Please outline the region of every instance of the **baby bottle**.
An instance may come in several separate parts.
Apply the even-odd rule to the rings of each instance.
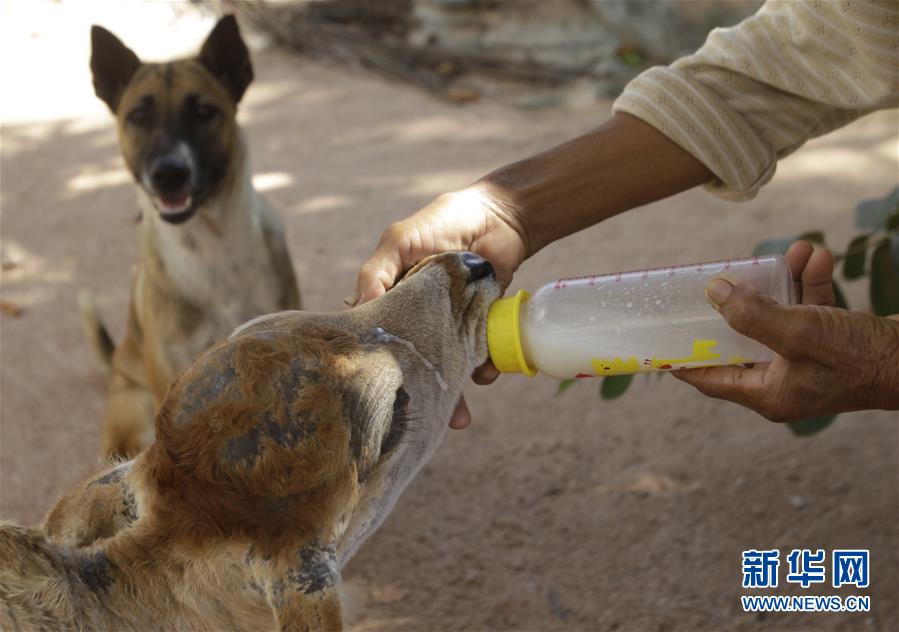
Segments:
[[[488,312],[487,334],[490,357],[500,372],[519,372],[533,376],[538,372],[558,378],[587,377],[769,361],[774,353],[763,345],[734,331],[706,299],[705,288],[708,281],[718,275],[753,287],[782,304],[793,304],[795,300],[789,267],[782,255],[774,255],[747,259],[686,265],[558,280],[545,285],[531,295],[524,290],[495,302]]]

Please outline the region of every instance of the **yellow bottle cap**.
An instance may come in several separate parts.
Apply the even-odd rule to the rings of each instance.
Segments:
[[[528,292],[520,290],[513,296],[500,299],[493,303],[488,312],[487,323],[487,337],[489,353],[491,359],[498,370],[504,373],[524,373],[530,376],[536,375],[537,371],[528,365],[523,350],[520,332],[520,317],[521,307],[526,303],[530,296]]]

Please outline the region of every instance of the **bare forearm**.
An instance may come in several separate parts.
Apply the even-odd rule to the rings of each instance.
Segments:
[[[540,154],[493,171],[474,185],[521,225],[528,257],[550,243],[626,210],[661,199],[711,180],[713,175],[705,166],[654,128],[634,117],[624,114],[617,114],[599,128]]]

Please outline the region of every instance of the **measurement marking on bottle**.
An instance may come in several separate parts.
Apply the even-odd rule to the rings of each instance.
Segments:
[[[568,287],[571,283],[580,282],[585,283],[592,279],[598,285],[607,280],[612,281],[626,281],[634,275],[640,274],[642,279],[646,279],[654,273],[664,274],[668,276],[674,276],[676,272],[694,270],[701,266],[703,272],[710,272],[715,268],[719,267],[723,270],[729,270],[734,267],[734,260],[726,260],[708,261],[700,263],[692,263],[688,265],[664,266],[654,268],[638,269],[598,275],[574,277],[568,277],[554,282],[553,287],[557,289]],[[762,260],[770,257],[760,255],[736,261],[740,264],[760,265]]]

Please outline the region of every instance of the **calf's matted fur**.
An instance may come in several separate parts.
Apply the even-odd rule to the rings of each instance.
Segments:
[[[29,629],[338,629],[342,622],[336,590],[340,569],[390,512],[398,496],[439,444],[465,379],[486,357],[485,313],[500,292],[489,264],[471,253],[447,253],[425,260],[391,291],[377,300],[344,312],[327,314],[285,312],[250,321],[226,340],[203,354],[171,387],[156,419],[157,440],[136,458],[89,479],[56,505],[42,530],[0,524],[0,627]]]

